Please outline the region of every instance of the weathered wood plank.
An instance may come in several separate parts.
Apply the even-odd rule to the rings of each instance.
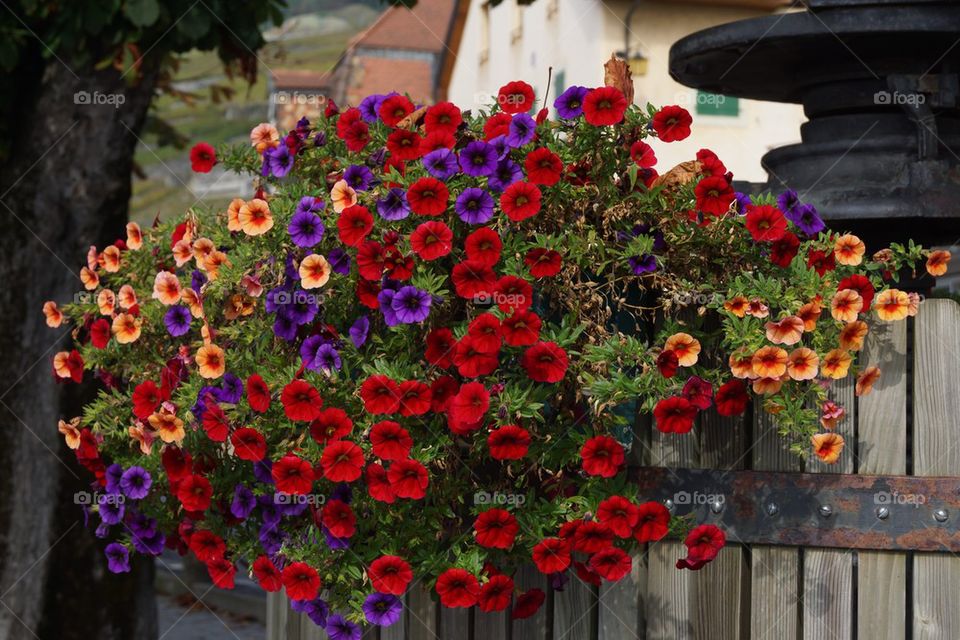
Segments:
[[[960,475],[960,450],[957,446],[957,421],[960,414],[960,393],[956,390],[960,376],[960,305],[950,300],[928,300],[923,303],[915,320],[914,409],[913,439],[914,447],[914,471],[916,475]],[[914,555],[913,576],[913,639],[928,640],[960,637],[960,608],[956,604],[956,595],[960,590],[960,558],[946,554],[918,554]],[[950,514],[950,519],[943,525],[932,521],[922,523],[928,526],[942,526],[954,531],[959,514]]]
[[[282,593],[267,593],[266,637],[270,640],[279,640],[285,637],[285,632],[287,624],[287,618],[290,611],[288,601]]]
[[[545,640],[548,636],[548,627],[547,606],[545,602],[534,615],[528,618],[512,621],[512,638],[516,640]],[[527,565],[518,570],[514,578],[517,589],[522,593],[534,588],[539,588],[546,594],[548,590],[547,578],[532,565]]]
[[[880,366],[881,377],[872,393],[858,399],[857,413],[859,440],[857,444],[858,471],[862,474],[906,474],[907,340],[907,322],[887,323],[873,322],[860,359],[861,364]],[[906,554],[900,553],[860,551],[858,555],[858,606],[857,608],[859,638],[883,640],[904,640],[906,633]],[[876,526],[882,529],[882,521]]]
[[[477,609],[474,614],[474,637],[478,639],[501,640],[507,640],[509,636],[510,619],[509,618],[509,609],[504,611],[498,612],[486,613]]]
[[[466,609],[453,609],[440,606],[440,628],[439,637],[445,640],[462,639],[469,638],[470,628],[470,611]]]
[[[642,640],[644,636],[643,614],[640,593],[646,589],[647,568],[645,554],[639,554],[632,557],[633,565],[630,573],[617,583],[603,582],[599,590],[598,633],[599,640]]]
[[[437,606],[430,594],[425,588],[415,587],[410,589],[407,595],[407,633],[409,640],[439,640]]]
[[[562,591],[554,591],[553,640],[578,640],[582,638],[595,638],[597,633],[596,627],[598,602],[596,588],[582,581],[572,570],[569,581]]]

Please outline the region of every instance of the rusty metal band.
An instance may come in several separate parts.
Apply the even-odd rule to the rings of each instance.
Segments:
[[[780,545],[872,550],[905,550],[939,552],[960,552],[960,477],[885,476],[741,471],[705,469],[671,469],[660,467],[637,467],[630,471],[644,498],[666,503],[674,515],[695,514],[695,522],[716,524],[724,529],[730,542],[767,545]]]

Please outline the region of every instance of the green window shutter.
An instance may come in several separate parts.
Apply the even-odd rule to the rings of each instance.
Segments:
[[[696,97],[696,114],[700,115],[719,116],[735,117],[739,115],[739,99],[736,97],[710,93],[702,91],[698,91]]]
[[[565,77],[565,71],[560,70],[555,73],[552,91],[554,99],[563,93],[566,88]]]

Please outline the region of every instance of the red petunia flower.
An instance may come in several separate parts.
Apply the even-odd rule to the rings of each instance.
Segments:
[[[751,401],[747,391],[746,385],[740,380],[736,379],[732,379],[719,387],[715,395],[714,401],[715,401],[717,413],[722,416],[729,417],[740,415],[745,411]]]
[[[531,311],[519,311],[504,319],[501,325],[501,332],[506,343],[511,346],[525,346],[535,344],[539,338],[539,334],[542,324],[541,318]]]
[[[758,242],[769,241],[775,241],[781,238],[787,231],[787,223],[785,217],[776,207],[769,205],[750,205],[746,215],[746,226],[754,240]]]
[[[267,411],[271,402],[271,396],[269,388],[263,378],[257,374],[253,374],[248,379],[246,385],[247,399],[250,407],[254,412],[263,413]]]
[[[875,288],[867,277],[861,274],[854,274],[841,279],[837,287],[838,292],[848,288],[855,291],[863,298],[862,309],[870,309],[875,293]]]
[[[418,226],[410,235],[410,245],[413,251],[422,259],[426,261],[435,260],[448,254],[452,249],[453,233],[447,225],[438,221],[428,221]]]
[[[680,106],[672,105],[662,107],[654,116],[652,120],[652,126],[659,139],[664,142],[671,142],[686,139],[690,134],[690,126],[692,122],[692,118],[688,111]]]
[[[334,537],[347,539],[352,537],[356,531],[356,517],[353,511],[349,505],[341,500],[337,499],[326,501],[321,513],[321,519],[323,524]]]
[[[223,557],[223,555],[226,550],[226,545],[221,537],[208,530],[199,530],[193,532],[189,540],[189,548],[201,562],[207,563],[217,558]]]
[[[657,356],[656,365],[661,375],[666,378],[671,378],[676,374],[679,367],[679,359],[677,354],[674,350],[665,349]]]
[[[602,579],[600,575],[593,570],[587,565],[580,561],[574,560],[573,565],[579,579],[588,584],[598,587],[602,585]]]
[[[348,246],[356,247],[360,245],[373,229],[374,223],[373,216],[367,208],[361,205],[353,205],[343,210],[337,220],[337,225],[341,241]]]
[[[686,569],[697,570],[714,559],[725,545],[726,539],[725,533],[714,525],[699,525],[689,532],[684,542],[688,550],[687,558],[677,561],[677,569]]]
[[[594,436],[586,441],[581,450],[582,466],[585,472],[591,475],[609,478],[616,476],[625,459],[625,455],[622,445],[610,436]]]
[[[511,612],[511,619],[516,620],[529,618],[537,612],[545,601],[546,595],[544,591],[538,588],[532,588],[519,596]]]
[[[532,286],[523,278],[507,275],[499,279],[494,289],[494,300],[502,313],[510,313],[514,311],[524,311],[532,305],[533,293]]]
[[[532,560],[540,572],[547,575],[564,571],[571,565],[571,556],[568,542],[560,538],[546,538],[533,547],[532,554]]]
[[[508,186],[501,196],[500,201],[501,208],[511,221],[518,222],[536,215],[541,209],[541,191],[535,184],[523,181],[517,181]]]
[[[447,328],[443,327],[432,330],[426,337],[426,342],[425,359],[430,363],[441,368],[447,368],[453,364],[453,355],[457,342],[451,330]]]
[[[669,530],[670,512],[662,503],[650,501],[638,506],[638,514],[637,525],[634,531],[634,538],[641,543],[657,541],[665,537]]]
[[[598,552],[612,545],[614,536],[612,529],[604,523],[593,520],[589,521],[583,521],[576,529],[572,541],[573,549],[576,551],[589,554]]]
[[[509,549],[513,544],[519,530],[519,526],[514,516],[504,509],[492,508],[479,514],[476,519],[474,525],[475,538],[479,545],[490,548]]]
[[[318,416],[322,406],[322,400],[317,390],[306,381],[297,379],[290,382],[282,389],[281,400],[286,416],[293,421],[312,421]]]
[[[320,411],[316,418],[310,423],[310,436],[319,444],[324,445],[332,441],[346,437],[352,431],[353,423],[345,412],[339,408],[332,407]]]
[[[491,267],[495,265],[500,259],[502,247],[502,241],[498,233],[489,227],[480,227],[466,236],[464,244],[468,260]]]
[[[698,412],[697,408],[685,398],[677,396],[660,400],[653,411],[656,422],[656,428],[663,433],[688,433],[692,428],[693,422]]]
[[[282,581],[285,588],[287,597],[292,600],[312,600],[316,598],[321,586],[321,581],[315,569],[303,562],[293,562],[284,568],[282,572]]]
[[[233,589],[235,586],[235,580],[236,568],[234,564],[222,557],[218,557],[207,563],[207,570],[213,584],[217,587],[223,589]]]
[[[487,443],[492,457],[498,460],[520,460],[527,454],[531,440],[530,432],[517,425],[505,425],[493,431],[488,435]]]
[[[800,243],[799,238],[791,232],[787,231],[783,236],[771,244],[770,253],[770,262],[782,268],[787,268],[797,254]]]
[[[525,158],[524,165],[527,175],[527,179],[534,184],[548,186],[556,184],[560,180],[563,169],[563,164],[560,158],[548,148],[542,147],[529,152]]]
[[[313,466],[307,461],[291,453],[284,456],[274,463],[271,470],[271,474],[279,491],[293,495],[307,495],[311,490],[314,478]]]
[[[514,583],[513,579],[506,575],[502,574],[498,574],[491,577],[481,588],[478,599],[479,608],[486,613],[503,611],[509,607],[513,598]]]
[[[387,148],[393,158],[404,162],[420,158],[423,154],[421,148],[422,138],[416,133],[412,131],[404,129],[395,129],[387,138]]]
[[[468,334],[473,340],[476,349],[489,353],[496,352],[500,349],[502,342],[500,330],[500,321],[496,316],[491,313],[482,313],[472,320],[468,327]]]
[[[604,86],[589,91],[583,101],[583,110],[586,122],[594,126],[601,126],[618,124],[623,118],[628,105],[626,98],[620,90],[614,87]]]
[[[386,469],[378,463],[372,463],[367,466],[365,477],[369,494],[375,500],[389,504],[395,503],[397,497],[393,488],[389,481]]]
[[[379,304],[378,295],[380,291],[380,284],[377,282],[372,282],[365,280],[358,280],[355,291],[359,302],[370,309],[379,309]]]
[[[807,260],[807,266],[814,269],[822,278],[828,271],[832,271],[836,268],[835,257],[835,253],[832,251],[825,252],[821,250],[809,250]]]
[[[497,103],[504,113],[510,114],[527,113],[533,106],[535,96],[533,88],[528,83],[521,81],[511,81],[500,88],[497,98]]]
[[[718,216],[725,214],[735,198],[735,193],[729,182],[723,176],[703,177],[696,185],[694,190],[696,197],[696,208],[704,214]]]
[[[445,131],[428,132],[421,142],[421,150],[426,154],[442,148],[451,149],[455,146],[456,140],[453,134]]]
[[[377,592],[395,595],[403,595],[413,578],[413,573],[409,564],[403,558],[393,555],[383,555],[373,561],[367,569],[367,573],[373,587]]]
[[[438,133],[455,134],[458,128],[463,121],[460,109],[454,104],[450,102],[439,102],[428,108],[424,116],[424,125],[425,131],[429,134]]]
[[[447,208],[449,196],[449,190],[443,182],[431,177],[422,177],[410,186],[407,192],[407,197],[410,208],[413,212],[419,215],[436,216],[442,214]]]
[[[639,513],[636,505],[623,496],[615,495],[602,501],[598,506],[597,515],[598,520],[608,526],[617,537],[626,538],[631,536],[639,518]]]
[[[253,573],[258,583],[263,590],[269,592],[277,592],[282,588],[283,584],[280,572],[267,555],[260,555],[254,562],[252,566]]]
[[[495,371],[499,364],[497,352],[490,352],[482,350],[479,346],[478,341],[468,334],[458,342],[453,356],[453,361],[462,376],[472,378],[490,374]]]
[[[399,410],[400,400],[400,391],[397,383],[385,375],[372,375],[361,384],[360,393],[364,403],[364,407],[367,412],[373,415],[390,414],[395,413]]]
[[[523,261],[529,269],[532,276],[536,278],[551,277],[559,273],[562,267],[562,258],[559,252],[551,249],[541,248],[529,249]]]
[[[610,547],[592,555],[589,561],[590,567],[606,580],[614,582],[620,580],[630,572],[632,567],[632,561],[629,555],[619,548],[614,547]]]
[[[219,442],[225,442],[230,428],[229,422],[224,412],[217,403],[208,396],[202,418],[201,423],[206,434],[212,441]]]
[[[267,449],[265,437],[254,428],[244,427],[238,429],[230,436],[231,442],[234,448],[234,453],[241,459],[256,462],[262,460],[266,455]]]
[[[696,158],[701,164],[701,173],[708,176],[725,176],[727,172],[726,167],[714,152],[708,149],[701,149],[696,153]]]
[[[469,608],[476,604],[480,593],[480,586],[477,578],[464,569],[452,568],[445,571],[437,578],[436,591],[439,595],[441,604],[448,608]]]
[[[132,394],[133,413],[138,418],[142,420],[148,419],[150,415],[154,413],[161,401],[160,392],[156,384],[152,381],[148,380],[136,386]]]
[[[527,349],[522,356],[521,363],[529,378],[537,382],[556,383],[563,379],[569,365],[569,361],[566,352],[560,346],[553,342],[538,342]]]
[[[366,122],[358,121],[346,128],[340,137],[343,139],[348,150],[355,153],[362,151],[370,141],[370,137],[369,126]]]
[[[372,446],[373,455],[385,460],[399,460],[407,458],[412,447],[413,441],[408,431],[402,427],[396,422],[387,420],[376,423],[372,426],[369,436]]]
[[[468,260],[454,266],[451,275],[457,295],[462,298],[471,299],[477,298],[482,299],[489,299],[496,284],[496,275],[490,266],[476,261]]]
[[[349,440],[337,440],[330,443],[324,448],[320,461],[324,478],[336,482],[353,482],[361,476],[364,464],[363,451],[359,446]]]
[[[438,414],[446,411],[452,398],[459,390],[459,384],[456,379],[449,375],[445,375],[440,377],[431,384],[431,410]]]
[[[415,380],[403,381],[399,386],[400,398],[400,404],[399,411],[402,416],[408,417],[416,415],[422,415],[426,413],[430,410],[432,402],[432,396],[430,387],[423,383]]]
[[[642,168],[650,168],[656,165],[657,159],[653,148],[642,140],[638,140],[631,145],[629,154],[636,164]]]
[[[209,173],[217,161],[215,150],[211,145],[205,142],[199,142],[191,148],[190,154],[191,167],[192,171],[199,173]]]
[[[98,349],[102,349],[106,347],[112,334],[110,322],[104,318],[100,318],[92,323],[89,331],[91,344]]]
[[[379,115],[385,124],[391,127],[395,127],[398,123],[415,110],[415,105],[405,96],[397,94],[384,99],[379,109]]]
[[[204,512],[210,505],[212,493],[212,487],[209,481],[205,478],[196,474],[192,474],[182,478],[179,482],[177,488],[177,496],[185,510],[193,512]]]
[[[398,498],[421,499],[425,496],[429,481],[428,473],[425,467],[417,461],[412,459],[394,461],[388,470],[388,479]]]
[[[486,142],[501,135],[505,136],[509,134],[509,128],[512,121],[512,117],[509,113],[499,112],[489,117],[483,126],[484,138]]]
[[[179,480],[184,478],[192,473],[192,460],[191,456],[178,447],[170,445],[164,448],[161,457],[162,464],[169,479],[174,480]]]
[[[452,399],[449,410],[456,421],[471,424],[480,421],[484,416],[489,408],[490,395],[484,385],[478,382],[468,382],[460,387],[459,391]]]
[[[713,389],[712,384],[705,380],[697,376],[691,376],[687,381],[682,389],[681,396],[687,400],[695,407],[700,410],[706,410],[712,405]]]

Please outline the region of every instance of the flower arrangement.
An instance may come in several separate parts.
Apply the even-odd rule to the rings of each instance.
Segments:
[[[419,108],[403,95],[376,95],[342,112],[332,102],[317,123],[303,121],[283,137],[268,123],[252,130],[250,147],[215,150],[203,143],[190,154],[195,171],[208,171],[215,163],[256,174],[253,197],[233,200],[226,211],[200,212],[146,229],[128,223],[126,237],[101,250],[92,246],[80,274],[86,292],[70,305],[43,307],[50,327],[71,321],[76,349],[54,356],[55,378],[78,383],[92,373],[102,389],[81,415],[58,425],[77,458],[95,477],[97,526],[111,571],[128,571],[130,551],[155,556],[165,547],[197,555],[218,587],[231,588],[239,565],[267,591],[284,590],[295,606],[337,638],[359,638],[361,624],[390,625],[399,618],[403,593],[416,581],[434,588],[442,605],[532,615],[545,599],[540,589],[517,594],[512,573],[529,561],[559,584],[570,571],[586,582],[617,581],[631,571],[631,549],[674,532],[690,550],[677,568],[698,569],[715,557],[726,541],[718,527],[672,517],[662,504],[645,500],[625,478],[635,410],[652,415],[660,432],[686,434],[702,410],[740,416],[758,397],[796,453],[835,462],[844,442],[833,429],[845,410],[827,398],[833,381],[856,374],[857,394],[869,393],[880,369],[854,361],[868,331],[867,316],[894,322],[916,312],[918,297],[895,288],[897,274],[925,259],[928,272],[942,274],[950,255],[898,244],[870,255],[857,236],[828,232],[814,208],[792,193],[754,198],[735,192],[725,164],[711,151],[659,175],[655,147],[690,135],[691,116],[679,106],[638,109],[617,86],[569,88],[553,103],[558,118],[534,110],[534,90],[525,82],[510,82],[490,110],[471,115],[446,102]]]

